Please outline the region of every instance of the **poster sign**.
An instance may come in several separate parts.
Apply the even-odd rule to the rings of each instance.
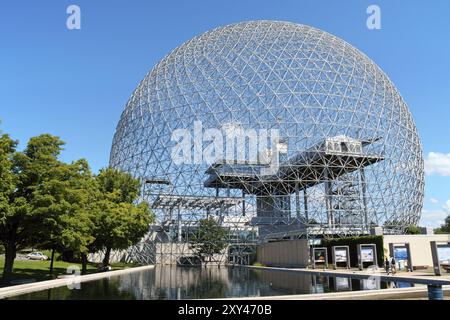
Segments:
[[[328,263],[327,248],[323,247],[319,247],[321,248],[313,248],[312,251],[313,268],[315,268],[316,264],[323,264],[324,268],[326,268],[328,267]]]
[[[334,269],[337,269],[339,263],[342,267],[343,262],[344,263],[346,268],[350,268],[350,263],[349,246],[333,246],[332,248]]]
[[[408,250],[406,246],[395,246],[394,249],[394,257],[399,270],[403,270],[405,267],[409,267],[408,256]]]
[[[394,247],[394,256],[396,261],[407,261],[408,259],[408,252],[406,247],[396,247],[398,246]]]
[[[348,257],[347,256],[347,250],[345,249],[335,249],[335,261],[338,262],[347,262]]]
[[[438,253],[439,263],[441,264],[450,265],[450,246],[446,245],[445,246],[439,245],[438,245],[437,249]]]
[[[326,262],[326,258],[325,249],[315,249],[314,252],[314,259],[316,263],[324,263]]]
[[[362,247],[361,250],[361,262],[374,262],[374,252],[373,248],[369,247],[371,248],[366,247]]]
[[[372,267],[377,265],[377,258],[376,245],[374,244],[359,244],[358,247],[358,261],[359,269],[362,270],[364,269],[364,263],[369,264],[371,268]]]

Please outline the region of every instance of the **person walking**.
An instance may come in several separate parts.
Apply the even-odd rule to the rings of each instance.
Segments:
[[[390,262],[387,256],[385,259],[385,269],[388,276],[390,272]]]
[[[396,262],[395,257],[392,257],[390,262],[391,270],[392,274],[395,274],[396,272]]]

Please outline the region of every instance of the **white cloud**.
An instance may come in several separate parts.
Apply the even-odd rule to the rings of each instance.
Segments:
[[[444,209],[438,210],[424,210],[426,209],[422,210],[422,214],[420,224],[421,226],[430,227],[436,228],[441,226],[444,222],[444,221],[448,214]]]
[[[441,153],[435,152],[430,152],[425,160],[425,171],[427,175],[437,174],[443,176],[450,176],[450,153],[448,154]]]
[[[433,204],[437,204],[440,202],[438,200],[434,198],[430,198],[430,202]]]
[[[443,207],[444,210],[449,214],[450,214],[450,199],[449,201],[448,199]]]
[[[421,225],[423,226],[436,228],[439,227],[444,224],[446,217],[450,215],[450,199],[445,202],[445,203],[442,207],[442,209],[434,210],[429,210],[423,209],[422,212],[420,224]]]

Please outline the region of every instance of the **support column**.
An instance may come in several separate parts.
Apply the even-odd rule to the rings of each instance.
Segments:
[[[181,231],[182,233],[181,218],[181,211],[179,206],[178,208],[177,222],[178,236],[178,242],[181,242],[182,240],[182,236]]]
[[[442,285],[429,285],[431,284],[427,285],[428,291],[428,299],[431,300],[443,300],[443,294]]]
[[[442,275],[439,258],[438,254],[437,243],[436,241],[431,241],[430,243],[432,256],[433,264],[434,271],[435,275],[440,276]]]
[[[295,193],[296,211],[296,218],[299,219],[300,219],[300,207],[299,190],[299,185],[298,180],[295,184]]]
[[[334,223],[333,222],[332,202],[331,197],[331,183],[329,175],[328,168],[324,168],[325,174],[325,198],[327,214],[328,228],[332,228]]]
[[[243,188],[242,193],[242,216],[245,216],[246,214],[246,210],[245,206],[246,208],[245,197],[245,192]]]
[[[308,225],[309,223],[309,217],[308,206],[307,195],[307,191],[306,186],[303,191],[304,201],[304,208],[305,218],[307,222]]]
[[[414,268],[413,270],[413,264],[411,252],[410,245],[409,243],[405,243],[405,246],[407,250],[408,257],[407,261],[408,259],[408,271],[413,272]]]
[[[390,257],[394,257],[395,250],[394,245],[394,243],[389,243],[389,255]]]
[[[364,224],[365,228],[368,232],[369,229],[368,214],[367,204],[366,189],[365,172],[363,167],[359,170],[360,172],[361,186],[362,190],[362,194],[364,210]]]

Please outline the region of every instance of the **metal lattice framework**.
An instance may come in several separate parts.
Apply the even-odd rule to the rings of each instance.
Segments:
[[[154,67],[137,87],[120,119],[112,146],[110,165],[132,173],[136,177],[158,179],[171,183],[143,184],[144,195],[154,204],[160,228],[145,245],[167,241],[184,242],[178,230],[195,226],[198,220],[212,214],[233,229],[257,234],[259,240],[269,238],[302,237],[306,234],[321,235],[365,234],[373,226],[383,226],[386,233],[402,233],[407,226],[419,222],[424,190],[423,158],[416,127],[404,101],[388,77],[366,56],[343,40],[315,28],[286,22],[268,21],[256,21],[235,24],[215,29],[194,38],[174,50]],[[277,169],[267,171],[268,163],[260,159],[255,162],[237,157],[217,159],[214,163],[174,163],[172,153],[177,144],[172,138],[173,131],[180,128],[193,129],[197,120],[206,128],[277,129],[282,140],[281,147],[272,146],[271,154],[277,153]],[[222,197],[242,200],[234,206],[207,208],[212,202],[203,199]],[[161,205],[161,196],[165,196],[171,207]],[[176,208],[176,219],[166,217]],[[197,203],[193,208],[185,204],[190,201]],[[193,141],[192,150],[198,147],[198,141]]]

